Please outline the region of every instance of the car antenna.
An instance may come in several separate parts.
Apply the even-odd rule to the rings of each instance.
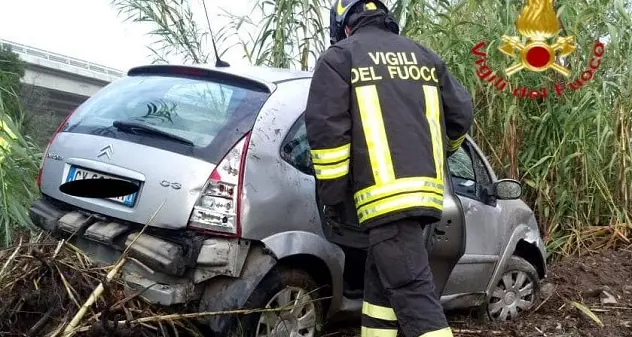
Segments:
[[[216,60],[215,66],[218,67],[230,67],[230,64],[220,59],[220,56],[217,50],[215,41],[212,30],[208,13],[206,6],[206,1],[202,0],[202,3],[204,8],[208,26],[210,34]]]

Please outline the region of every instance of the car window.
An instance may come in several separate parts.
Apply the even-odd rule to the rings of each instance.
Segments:
[[[305,124],[303,115],[301,115],[294,124],[286,136],[281,146],[281,157],[291,165],[300,171],[306,174],[312,175],[313,173],[309,143],[308,143]]]
[[[473,160],[473,164],[476,178],[477,186],[477,192],[479,196],[481,195],[479,191],[480,187],[490,185],[492,181],[490,173],[485,165],[483,160],[476,151],[472,151],[471,156]]]
[[[466,143],[465,141],[460,148],[448,158],[449,170],[453,185],[456,193],[470,198],[477,199],[476,175],[475,174],[473,161],[468,150],[465,149]]]
[[[472,159],[467,151],[462,146],[448,159],[449,163],[449,168],[451,176],[469,180],[475,181],[476,179],[474,172],[474,168]]]
[[[261,107],[269,95],[239,85],[212,80],[173,76],[161,76],[145,75],[125,77],[109,85],[80,106],[68,121],[63,131],[103,136],[153,146],[215,162],[222,158],[228,149],[251,128]],[[192,145],[181,144],[167,137],[153,137],[145,133],[131,134],[113,126],[115,121],[127,123],[135,123],[148,126],[192,143]]]
[[[470,143],[466,140],[458,150],[448,159],[449,169],[454,188],[457,194],[482,201],[484,198],[484,189],[489,186],[492,182],[491,176],[480,155],[470,147]]]

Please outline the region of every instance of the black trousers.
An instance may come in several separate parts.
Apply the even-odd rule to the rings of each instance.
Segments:
[[[424,244],[422,224],[417,220],[403,219],[371,229],[369,233],[370,243],[365,272],[365,282],[361,337],[396,337],[399,329],[407,337],[453,337],[447,321],[439,297],[436,293],[428,259],[428,253]]]

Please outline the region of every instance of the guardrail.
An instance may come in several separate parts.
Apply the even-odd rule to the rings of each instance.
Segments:
[[[101,65],[63,55],[36,48],[5,40],[0,39],[0,46],[8,46],[15,53],[28,55],[39,58],[45,59],[50,61],[88,70],[98,73],[117,77],[121,77],[125,75],[124,73],[118,70]]]

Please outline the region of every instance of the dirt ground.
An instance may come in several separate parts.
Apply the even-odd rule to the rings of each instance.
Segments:
[[[476,319],[473,313],[449,313],[448,316],[456,336],[465,337],[475,336],[484,337],[498,336],[559,337],[632,337],[632,245],[631,247],[589,256],[570,258],[549,265],[549,274],[536,308],[516,322],[490,323]],[[21,254],[16,255],[6,274],[13,277],[1,278],[0,297],[0,336],[24,336],[26,332],[38,326],[40,332],[67,322],[71,318],[67,314],[75,312],[78,299],[87,298],[103,274],[74,252],[63,250],[55,260],[51,257],[58,248],[58,243],[49,245],[27,246]],[[148,308],[135,300],[120,304],[124,296],[119,293],[116,285],[103,294],[106,305],[99,302],[95,311],[114,320],[125,320],[127,314],[151,316],[165,314],[161,311],[147,313]],[[359,337],[359,325],[357,321],[344,327],[326,327],[326,337]],[[569,302],[582,303],[594,313],[602,323],[602,327]],[[102,309],[119,307],[126,307],[125,315]],[[0,270],[9,254],[5,251],[4,258],[0,255]]]
[[[494,336],[557,337],[623,337],[632,336],[632,248],[604,252],[590,256],[568,258],[561,262],[550,264],[547,282],[543,284],[543,291],[535,310],[515,322],[499,323],[486,322],[476,319],[475,313],[447,313],[456,336],[467,337],[473,336],[488,337]],[[603,328],[568,302],[575,301],[588,307],[603,323]],[[360,336],[354,329],[349,331],[327,333],[327,337]]]

